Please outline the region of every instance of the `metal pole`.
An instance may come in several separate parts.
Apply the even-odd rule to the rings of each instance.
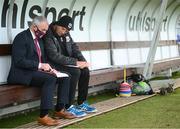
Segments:
[[[153,37],[151,43],[151,45],[148,56],[144,69],[143,74],[146,79],[150,79],[151,77],[153,66],[155,56],[157,48],[159,42],[161,27],[162,27],[163,17],[165,13],[168,1],[169,0],[161,0],[161,4],[160,8],[159,13],[157,16],[157,21],[156,23],[154,32]]]

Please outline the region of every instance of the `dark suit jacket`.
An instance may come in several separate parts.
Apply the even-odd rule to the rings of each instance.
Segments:
[[[75,42],[72,39],[69,33],[64,36],[65,37],[60,37],[55,34],[52,29],[52,25],[50,25],[49,30],[48,30],[46,35],[44,36],[45,50],[50,63],[55,67],[58,68],[59,66],[70,65],[76,65],[76,61],[86,61],[84,57],[79,49],[79,48]],[[63,49],[61,44],[64,42],[65,44],[65,48],[68,55],[64,55],[63,51],[61,50]],[[63,40],[60,40],[61,39]]]
[[[38,62],[38,57],[36,49],[32,35],[29,29],[26,30],[18,34],[15,38],[13,42],[12,49],[12,59],[11,66],[7,81],[11,84],[22,84],[29,85],[31,81],[33,72],[37,71],[38,70],[39,60]],[[40,38],[39,43],[41,48],[42,58],[42,62],[45,62],[45,57],[43,42]]]

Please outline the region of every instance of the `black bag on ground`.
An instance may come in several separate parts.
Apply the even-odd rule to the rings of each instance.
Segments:
[[[132,74],[132,75],[127,77],[128,84],[129,83],[132,87],[132,94],[141,95],[149,95],[154,93],[150,84],[149,83],[142,74]]]

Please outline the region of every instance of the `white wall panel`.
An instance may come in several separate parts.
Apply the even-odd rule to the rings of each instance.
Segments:
[[[110,59],[109,50],[99,50],[95,51],[91,51],[91,63],[90,61],[91,65],[91,68],[94,69],[98,69],[108,67],[110,66]]]
[[[166,31],[164,32],[165,31],[161,31],[161,40],[168,40],[169,36],[168,31],[168,27],[167,29],[170,20],[172,20],[170,18],[174,8],[177,4],[175,1],[171,0],[167,1],[170,3],[168,4],[165,17],[167,17],[168,20],[167,21],[165,27]],[[164,28],[164,26],[161,27]]]
[[[0,60],[0,84],[1,84],[7,81],[7,77],[8,75],[11,62],[11,58],[8,56],[3,56],[5,57],[1,57]]]
[[[85,57],[86,61],[90,63],[90,68],[89,66],[90,71],[92,69],[91,62],[91,58],[90,51],[82,51],[83,56]]]
[[[179,7],[175,10],[177,11],[173,13],[172,18],[170,21],[169,26],[168,30],[169,28],[169,40],[177,39],[176,38],[176,33],[175,29],[176,25],[176,21],[179,15],[180,15],[179,11],[180,13],[180,6],[177,6]],[[173,19],[173,17],[174,17],[174,18]]]
[[[108,41],[110,36],[109,37],[110,31],[108,29],[110,25],[109,20],[111,13],[113,7],[112,6],[115,0],[112,1],[108,0],[99,0],[95,8],[93,8],[94,4],[95,4],[96,0],[75,0],[77,1],[69,0],[49,0],[46,9],[45,13],[51,10],[47,16],[49,22],[51,23],[53,19],[57,20],[60,13],[61,13],[62,9],[66,9],[70,11],[71,3],[75,2],[72,7],[72,11],[70,15],[71,17],[75,12],[77,15],[74,20],[75,20],[74,25],[74,29],[71,33],[75,41],[81,41],[79,42],[90,41]],[[141,13],[140,19],[144,19],[142,21],[141,28],[143,26],[147,28],[146,22],[149,22],[148,18],[153,18],[157,16],[158,12],[157,6],[160,1],[158,0],[150,0],[152,1],[144,0],[120,0],[114,11],[114,13],[112,16],[111,33],[113,41],[123,41],[127,40],[131,41],[140,40],[149,40],[149,32],[143,31],[135,31],[129,30],[127,26],[124,26],[131,24],[127,22],[129,22],[130,16],[136,17],[135,23],[133,23],[136,28],[137,24],[137,18],[140,11]],[[41,10],[44,0],[40,0],[35,2],[34,0],[29,0],[26,6],[24,0],[15,0],[15,7],[17,7],[16,12],[17,10],[17,16],[15,21],[12,22],[17,26],[12,31],[12,35],[13,39],[18,32],[23,30],[27,28],[28,26],[27,22],[31,20],[35,15],[41,15],[42,10]],[[170,25],[169,28],[169,33],[167,34],[166,30],[161,32],[161,40],[167,40],[166,34],[172,40],[176,39],[176,36],[174,28],[175,23],[180,10],[179,8],[176,9],[171,18],[171,15],[175,8],[180,3],[169,0],[169,4],[173,2],[167,9],[166,15],[164,17]],[[0,37],[0,43],[4,42],[8,42],[7,37],[7,33],[5,28],[1,28],[0,31],[4,35]],[[79,30],[80,24],[80,19],[82,18],[81,13],[84,6],[84,12],[82,24],[83,30]],[[4,3],[0,5],[1,13],[3,8]],[[133,2],[135,2],[131,9],[130,8]],[[126,30],[128,34],[126,40]],[[130,9],[130,15],[127,14]],[[55,14],[51,12],[54,10]],[[93,13],[91,20],[91,13]],[[23,11],[23,5],[25,6]],[[23,27],[19,26],[23,24]],[[0,18],[2,21],[2,16]],[[89,20],[91,22],[89,25]],[[52,17],[55,15],[55,18]],[[7,14],[6,19],[7,21]]]
[[[162,46],[162,57],[163,59],[168,58],[170,58],[170,51],[169,46]]]
[[[75,3],[74,8],[73,6],[73,10],[81,10],[81,13],[84,7],[84,10],[85,14],[81,17],[77,17],[75,20],[74,25],[74,31],[71,32],[72,36],[73,36],[75,41],[82,42],[88,42],[89,40],[89,22],[91,18],[91,13],[93,10],[93,5],[95,4],[96,0],[77,0]],[[82,17],[82,25],[81,27],[83,27],[83,30],[81,30],[79,29],[80,25],[80,21]]]
[[[7,32],[6,28],[1,28],[0,31],[0,44],[7,44],[8,43]]]
[[[148,56],[149,48],[141,48],[141,52],[142,62],[146,62]]]
[[[142,27],[140,26],[143,26],[142,22],[143,20],[142,21],[138,20],[138,16],[139,12],[142,13],[141,11],[148,0],[138,0],[133,6],[130,11],[129,16],[127,23],[126,29],[127,31],[127,40],[130,41],[135,41],[139,40],[138,33],[138,31],[142,31],[141,29]],[[141,19],[143,19],[142,14],[142,16],[140,14]],[[136,31],[136,29],[138,25],[138,29]]]
[[[90,60],[91,56],[90,58],[90,52],[88,51],[82,51],[82,53],[85,58],[87,62],[91,62],[91,58]]]
[[[177,45],[172,45],[174,46],[169,46],[170,48],[170,53],[171,51],[170,56],[171,58],[176,57],[178,57],[179,56],[178,47]]]
[[[150,34],[153,30],[154,32],[154,26],[155,22],[154,21],[155,17],[153,17],[153,14],[152,16],[154,10],[156,10],[157,4],[158,6],[160,2],[157,0],[152,0],[147,2],[150,2],[148,3],[147,4],[144,8],[143,12],[142,13],[142,18],[144,22],[144,23],[142,22],[141,28],[142,28],[140,32],[139,30],[139,36],[140,34],[139,38],[141,38],[138,40],[143,41],[147,41],[151,40],[151,34]]]
[[[49,10],[53,8],[54,10],[55,8],[56,16],[55,20],[58,20],[58,17],[60,13],[63,13],[61,11],[64,9],[68,9],[69,11],[72,1],[74,0],[49,0],[47,4],[47,8],[45,9]],[[47,18],[48,16],[48,21],[51,22],[53,21],[53,17],[52,13],[48,13]],[[66,11],[62,11],[64,12],[62,15],[67,15],[65,12]],[[77,11],[80,10],[79,8]],[[71,15],[72,17],[72,14]]]
[[[129,57],[128,56],[127,49],[116,49],[113,51],[114,55],[113,58],[114,56],[114,61],[115,65],[119,66],[123,65],[127,65],[128,63],[128,59]]]
[[[99,1],[94,11],[94,13],[91,20],[92,21],[91,23],[91,27],[89,31],[90,31],[90,41],[107,41],[109,40],[108,38],[109,33],[108,26],[109,22],[108,24],[108,19],[110,15],[109,13],[112,7],[114,0],[108,1],[110,0],[99,0]]]
[[[155,58],[155,60],[161,60],[162,58],[162,52],[161,47],[158,47],[156,51]]]
[[[129,10],[131,3],[132,5],[133,0],[120,0],[120,1],[115,11],[113,16],[111,28],[112,28],[111,33],[112,31],[112,40],[115,41],[124,41],[126,40],[125,35],[126,25],[125,27],[126,22],[125,20],[127,16],[128,8]]]
[[[159,3],[155,9],[154,9],[151,17],[156,19],[154,20],[157,21],[158,16],[160,8],[160,4]],[[156,26],[156,22],[151,23],[154,24],[150,26],[153,26],[154,29],[151,31],[150,32],[150,39],[152,40],[154,34],[154,30]],[[155,4],[154,6],[156,6]]]
[[[129,57],[129,64],[136,64],[141,63],[140,58],[140,49],[133,48],[129,48],[131,49],[128,49]]]

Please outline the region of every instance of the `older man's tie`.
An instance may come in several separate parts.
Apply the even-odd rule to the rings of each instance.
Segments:
[[[37,38],[34,39],[34,40],[37,52],[40,64],[42,62],[41,53],[41,51],[39,43]]]

